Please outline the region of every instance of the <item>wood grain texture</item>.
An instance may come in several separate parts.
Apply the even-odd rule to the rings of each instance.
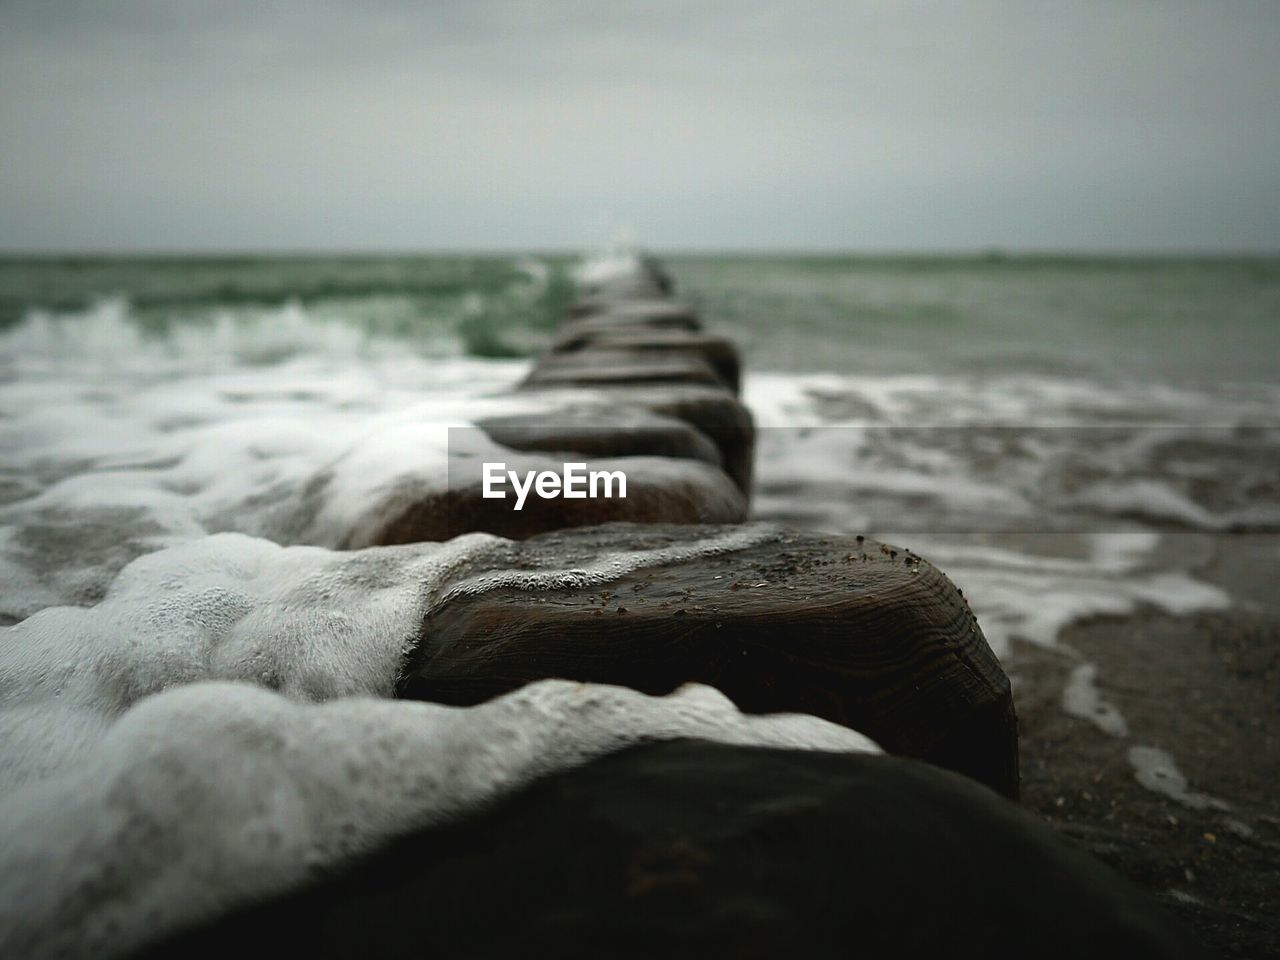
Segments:
[[[628,427],[640,417],[651,415],[683,422],[716,447],[720,466],[745,495],[749,497],[754,467],[755,425],[749,412],[724,385],[673,381],[662,383],[631,382],[597,383],[590,385],[548,384],[536,389],[545,391],[541,397],[559,409],[555,414],[530,414],[526,421],[531,431],[541,429],[563,418],[567,426],[582,416],[597,417],[616,431],[616,438],[609,443],[611,455],[620,456],[646,453],[651,436],[641,436],[637,445],[632,448]],[[517,428],[521,417],[504,418],[505,429]]]
[[[551,350],[553,354],[571,353],[584,350],[602,348],[626,349],[642,354],[697,356],[708,364],[735,395],[739,393],[741,380],[741,361],[738,351],[731,341],[723,337],[678,329],[662,330],[630,325],[594,327],[584,324],[567,324],[552,344]]]
[[[964,773],[1013,798],[1018,790],[1017,735],[1010,686],[963,597],[940,571],[921,559],[870,540],[775,531],[753,547],[643,569],[590,588],[529,591],[509,587],[454,597],[436,608],[423,623],[417,648],[406,658],[399,695],[453,704],[475,704],[534,680],[552,677],[617,684],[659,695],[693,680],[717,687],[746,712],[805,712],[858,729],[892,752],[915,757]],[[697,542],[714,530],[610,524],[602,527],[538,536],[524,543],[517,567],[557,569],[582,556],[606,557],[613,552]]]
[[[494,442],[510,449],[592,457],[657,456],[699,460],[717,466],[723,465],[719,450],[711,440],[686,421],[640,409],[569,408],[551,417],[532,415],[515,415],[485,418],[475,424]]]
[[[659,383],[693,383],[728,388],[715,369],[696,353],[671,349],[662,351],[623,346],[619,347],[602,346],[566,353],[551,353],[544,356],[530,372],[522,383],[522,388],[527,389],[551,385],[558,386],[570,385],[588,387],[600,385]]]

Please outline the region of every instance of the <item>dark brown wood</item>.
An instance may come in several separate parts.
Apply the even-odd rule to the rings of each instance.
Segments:
[[[687,422],[641,409],[602,409],[598,407],[565,410],[552,417],[533,415],[493,417],[478,421],[477,426],[495,442],[510,449],[592,457],[659,456],[701,460],[717,466],[723,465],[719,451],[711,440]]]
[[[632,347],[601,347],[566,353],[549,353],[538,362],[523,382],[522,388],[578,386],[687,383],[719,387],[728,387],[715,370],[697,353],[677,350],[642,350]]]
[[[582,290],[583,296],[571,309],[554,345],[536,364],[520,389],[562,392],[569,408],[603,396],[612,409],[643,411],[684,421],[717,445],[723,469],[749,499],[753,469],[755,431],[751,414],[737,399],[741,368],[735,348],[725,340],[703,336],[696,312],[670,296],[672,282],[655,258],[641,257],[632,271]],[[574,389],[586,390],[574,404]]]
[[[714,442],[720,451],[724,470],[746,494],[750,494],[754,463],[755,428],[750,412],[727,390],[699,385],[670,385],[642,386],[608,387],[618,403],[634,404],[654,413],[674,417],[692,425]]]
[[[447,490],[408,498],[400,508],[390,512],[377,533],[376,544],[387,545],[450,539],[471,532],[484,532],[519,540],[549,531],[610,522],[697,524],[739,523],[747,519],[747,501],[739,488],[716,466],[699,460],[653,457],[584,460],[587,471],[625,469],[627,481],[627,497],[607,499],[544,499],[530,495],[519,512],[513,508],[513,500],[484,499],[479,473],[455,471]],[[533,467],[555,471],[560,465],[550,458],[538,459],[516,458],[508,465],[522,472]],[[354,542],[343,546],[355,547],[367,545]]]
[[[1018,791],[1017,737],[1010,686],[963,597],[938,569],[906,552],[871,541],[756,528],[763,541],[744,548],[643,569],[588,588],[526,590],[506,587],[455,597],[432,611],[423,624],[418,645],[406,660],[399,695],[453,704],[475,704],[538,679],[553,677],[618,684],[658,695],[693,680],[717,687],[746,712],[806,712],[855,728],[891,751],[957,770],[1011,797]],[[695,545],[724,530],[614,525],[536,537],[521,545],[516,566],[533,570],[570,568],[582,558],[657,546]]]
[[[971,782],[926,765],[894,758],[752,748],[688,741],[641,746],[546,778],[457,823],[414,831],[357,862],[309,879],[302,888],[202,924],[151,948],[144,957],[222,958],[261,954],[264,943],[289,942],[291,955],[309,958],[535,957],[574,958],[919,958],[923,960],[1080,960],[1100,955],[1165,960],[1203,956],[1188,933],[1146,894],[1059,837],[1046,823]]]
[[[630,324],[655,328],[677,328],[695,331],[701,329],[701,323],[695,311],[687,305],[663,295],[644,298],[634,298],[605,295],[599,295],[579,301],[570,307],[567,314],[567,321],[572,324],[592,323],[601,326]]]
[[[618,437],[611,444],[611,449],[620,453],[628,448],[629,438],[625,427],[631,416],[655,415],[680,421],[695,429],[718,449],[722,468],[746,495],[750,493],[753,470],[755,430],[753,419],[745,407],[724,386],[693,383],[622,383],[596,383],[590,387],[569,385],[539,387],[542,397],[560,405],[560,410],[552,414],[540,413],[529,418],[537,423],[554,423],[563,415],[568,419],[586,413],[612,420],[617,410]],[[649,439],[642,439],[636,454],[643,453]]]
[[[537,393],[536,415],[493,417],[477,425],[498,448],[486,451],[485,460],[506,462],[541,457],[536,469],[562,472],[565,461],[586,462],[588,470],[623,470],[628,478],[627,498],[551,500],[530,497],[522,510],[514,511],[512,500],[484,499],[480,462],[473,451],[449,451],[447,483],[407,481],[401,488],[380,491],[381,499],[341,545],[348,548],[445,539],[479,530],[518,539],[550,530],[615,521],[697,524],[745,521],[748,515],[755,437],[751,415],[735,396],[740,374],[737,354],[727,341],[698,334],[699,322],[692,309],[670,297],[671,280],[653,258],[640,258],[632,266],[581,285],[582,299],[570,310],[557,345],[540,358],[514,393]]]
[[[593,327],[582,324],[569,324],[555,340],[551,349],[553,353],[566,353],[602,347],[625,349],[642,353],[675,354],[699,357],[712,367],[724,383],[736,394],[740,391],[741,362],[738,352],[731,341],[722,337],[678,329],[662,330],[626,325],[603,327]]]

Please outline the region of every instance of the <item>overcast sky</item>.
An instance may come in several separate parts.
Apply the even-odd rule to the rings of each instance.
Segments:
[[[720,2],[323,0],[0,0],[0,247],[12,250],[549,248],[593,246],[622,231],[656,248],[1249,250],[1280,251],[1280,1],[1176,0]]]

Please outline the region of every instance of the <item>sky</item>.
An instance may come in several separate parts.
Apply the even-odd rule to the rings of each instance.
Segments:
[[[1280,252],[1280,2],[1225,0],[881,0],[772,0],[538,0],[280,0],[0,0],[0,250],[22,251],[581,249],[624,238],[659,249],[716,250]]]

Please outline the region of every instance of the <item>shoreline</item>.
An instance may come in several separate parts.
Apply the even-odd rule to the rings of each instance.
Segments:
[[[1280,777],[1280,604],[1272,593],[1280,536],[1214,536],[1212,552],[1196,574],[1233,591],[1232,609],[1180,617],[1150,610],[1126,617],[1099,616],[1066,627],[1055,651],[1016,640],[1005,665],[1011,676],[1020,727],[1023,803],[1065,836],[1153,894],[1198,935],[1204,946],[1230,958],[1280,957],[1280,808],[1271,787]],[[1127,735],[1117,736],[1063,708],[1063,696],[1072,670],[1084,660],[1097,665],[1094,681],[1100,698],[1122,716]],[[1159,793],[1140,784],[1129,752],[1148,744],[1166,752],[1184,777],[1190,802],[1176,800],[1177,788]]]
[[[570,699],[566,729],[598,734],[589,712],[611,697],[660,696],[699,681],[765,728],[786,718],[760,716],[787,710],[875,740],[922,778],[918,788],[972,804],[979,822],[920,850],[914,866],[942,885],[929,892],[903,877],[896,889],[937,904],[952,902],[950,863],[986,863],[974,876],[1009,887],[1007,897],[982,882],[964,886],[994,918],[1029,907],[1049,911],[1042,932],[1104,930],[1177,956],[1196,953],[1176,918],[1146,902],[1152,892],[1190,918],[1207,942],[1251,955],[1274,931],[1259,919],[1270,890],[1263,859],[1275,847],[1271,809],[1248,780],[1259,752],[1275,753],[1262,718],[1251,740],[1221,734],[1218,696],[1185,711],[1186,684],[1202,676],[1227,689],[1212,668],[1267,654],[1280,612],[1267,607],[1274,538],[1252,540],[1256,550],[1197,547],[1150,532],[1138,554],[1100,548],[1061,558],[1050,536],[1034,535],[1032,577],[1009,586],[1000,571],[1027,566],[989,545],[987,583],[996,599],[1014,589],[1020,600],[979,628],[958,585],[909,549],[879,544],[861,534],[805,531],[803,521],[762,539],[748,521],[756,455],[755,417],[740,398],[741,368],[734,342],[703,332],[698,311],[671,299],[671,280],[656,263],[642,259],[620,274],[586,275],[550,349],[510,389],[485,403],[454,404],[477,428],[441,448],[448,483],[432,482],[441,411],[385,410],[378,431],[368,410],[353,415],[350,445],[309,474],[296,467],[256,516],[235,518],[267,542],[208,537],[127,567],[136,596],[114,582],[107,600],[82,614],[63,611],[14,627],[38,649],[59,650],[60,616],[115,632],[113,616],[154,641],[149,653],[135,643],[136,669],[161,694],[134,714],[130,690],[95,682],[93,669],[64,668],[100,710],[105,739],[152,736],[185,712],[217,727],[225,688],[199,687],[199,680],[250,681],[242,705],[255,724],[275,710],[300,730],[342,710],[304,704],[374,692],[379,700],[343,707],[409,722],[421,709],[394,710],[381,700],[411,698],[486,715],[544,680]],[[638,495],[585,514],[532,500],[529,515],[495,508],[475,471],[497,449],[517,462],[544,466],[569,451],[584,467],[630,457]],[[1064,576],[1087,610],[1115,612],[1174,594],[1166,610],[1186,613],[1191,579],[1164,576],[1164,561],[1246,590],[1268,614],[1247,630],[1234,613],[1186,617],[1149,613],[1106,620],[1037,615]],[[839,829],[876,830],[889,845],[918,846],[932,814],[909,813],[917,789],[901,783],[901,819],[850,823],[847,805],[831,808]],[[172,657],[175,625],[150,599],[160,584],[174,609],[237,597],[237,613],[211,621],[189,612],[181,663]],[[937,486],[927,453],[903,443],[885,465],[897,491]],[[1203,864],[1203,849],[1229,835],[1250,844],[1237,883]],[[769,785],[764,807],[809,823],[804,812],[818,797],[783,780]],[[281,768],[264,737],[225,750],[241,766],[257,764],[268,787]],[[194,755],[186,744],[217,734],[197,726],[176,746],[192,784],[216,769],[215,755]],[[1265,662],[1228,700],[1265,718]],[[64,684],[32,660],[29,685],[56,715]],[[854,857],[852,872],[828,890],[842,898],[882,873],[876,861]],[[124,761],[118,776],[171,782],[176,770]],[[345,856],[326,827],[308,841],[341,873]],[[538,760],[520,723],[493,742],[513,745],[512,756]],[[445,542],[464,532],[488,532],[520,542],[477,540],[455,557]],[[1231,751],[1233,782],[1213,782],[1204,764]],[[1039,650],[1010,645],[1019,623],[1043,630]],[[1161,822],[1180,830],[1165,860],[1154,854]],[[1143,589],[1110,593],[1110,577],[1150,576]],[[753,832],[757,808],[731,803],[722,809]],[[1019,750],[1008,671],[1016,678],[1024,739]],[[111,695],[134,717],[112,736]],[[731,545],[701,542],[714,523],[727,523]],[[1066,839],[1078,870],[1049,868]],[[1026,802],[1013,806],[995,795],[1017,798],[1019,761],[1026,767]],[[216,499],[201,526],[217,528],[229,506]],[[189,826],[182,805],[168,809],[175,838]],[[331,555],[274,546],[281,541],[339,548]],[[833,866],[818,830],[811,856],[825,870]],[[297,789],[308,802],[355,788]],[[419,545],[385,555],[344,551],[397,544]],[[1230,657],[1200,638],[1238,637]],[[937,542],[943,572],[965,557]],[[1171,789],[1152,794],[1134,778],[1142,779],[1166,777]],[[348,797],[325,815],[349,817],[359,804]],[[654,810],[651,829],[668,830],[671,810]],[[218,478],[229,459],[221,449],[206,466]],[[995,789],[996,794],[944,773],[947,766]],[[1087,854],[1117,867],[1136,887],[1114,878]],[[138,477],[122,473],[120,491],[135,497]],[[681,711],[679,691],[654,710]],[[954,841],[977,851],[936,856]],[[604,713],[629,731],[627,710]],[[492,748],[480,725],[475,756]],[[47,750],[31,751],[32,770],[48,760]],[[1181,801],[1201,818],[1167,812]],[[231,866],[232,886],[254,872]],[[187,581],[166,573],[176,556]],[[1094,744],[1073,723],[1108,739]],[[244,453],[261,470],[259,445]],[[476,841],[491,843],[481,816]],[[612,519],[646,526],[596,526]],[[728,888],[705,888],[713,903]]]

